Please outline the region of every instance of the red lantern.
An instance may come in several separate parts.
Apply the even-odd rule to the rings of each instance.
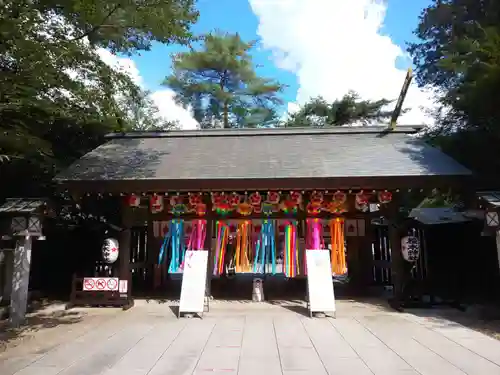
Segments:
[[[302,194],[300,192],[292,191],[290,193],[290,200],[291,200],[297,204],[297,205],[301,203],[302,199]]]
[[[139,207],[140,205],[140,197],[133,194],[127,197],[127,202],[130,207]]]
[[[241,196],[238,194],[234,193],[230,196],[229,200],[229,204],[232,206],[235,206],[239,204],[241,200]]]
[[[323,201],[324,197],[322,192],[314,191],[311,195],[311,202],[315,204],[321,204]]]
[[[392,200],[392,193],[388,191],[383,191],[385,192],[379,192],[378,194],[378,198],[379,202],[383,204],[390,203]]]
[[[342,204],[346,202],[347,198],[347,196],[344,192],[338,191],[335,194],[334,192],[333,198],[334,202],[338,204]]]
[[[267,203],[274,204],[278,204],[280,200],[280,194],[277,192],[268,192],[267,195]]]
[[[163,196],[157,195],[153,195],[150,200],[150,208],[152,213],[155,214],[160,212],[163,211],[164,207],[164,205]]]
[[[199,194],[189,194],[189,203],[190,205],[195,206],[200,203],[202,202],[201,195]]]
[[[251,194],[250,193],[249,199],[249,203],[253,206],[260,206],[261,202],[262,202],[262,198],[259,192],[255,192]]]

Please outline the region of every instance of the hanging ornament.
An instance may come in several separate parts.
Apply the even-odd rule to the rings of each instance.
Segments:
[[[355,208],[360,211],[364,212],[368,211],[369,207],[369,196],[362,191],[358,193],[357,193],[355,197]]]
[[[202,216],[206,215],[206,211],[207,207],[206,204],[199,202],[201,203],[196,204],[193,208],[193,209],[197,216]]]
[[[334,202],[340,205],[345,203],[347,199],[347,194],[341,191],[337,191],[337,192],[333,194],[333,202]]]
[[[281,202],[280,206],[282,211],[287,214],[293,214],[297,213],[298,209],[298,202],[297,204],[295,200],[288,199]]]
[[[234,193],[229,197],[228,202],[231,206],[237,206],[241,201],[241,196],[239,194],[235,193]]]
[[[306,208],[308,214],[311,215],[316,215],[320,213],[321,211],[322,206],[321,203],[317,202],[309,202]]]
[[[405,260],[409,262],[415,262],[418,260],[420,251],[420,241],[418,237],[414,236],[406,236],[401,239],[401,249],[402,255]]]
[[[195,206],[201,203],[202,203],[202,198],[201,194],[189,194],[189,203],[191,206]]]
[[[258,191],[253,193],[249,195],[249,203],[253,206],[260,206],[262,202],[262,198]]]
[[[140,197],[133,194],[127,197],[127,202],[130,207],[134,207],[135,208],[140,206],[140,201],[141,201]]]
[[[264,215],[269,216],[274,212],[274,204],[273,204],[266,202],[261,205],[261,211]]]
[[[280,193],[271,191],[270,190],[267,194],[267,198],[266,202],[272,204],[279,204],[280,200]]]
[[[388,191],[378,192],[378,199],[380,203],[385,204],[390,203],[392,200],[392,193]]]
[[[168,211],[174,215],[179,216],[187,213],[190,211],[188,206],[183,203],[183,197],[181,196],[172,196],[170,199],[170,211]]]
[[[302,194],[299,192],[295,191],[291,191],[290,194],[290,200],[294,202],[296,205],[300,205],[302,202]]]
[[[253,211],[253,209],[254,207],[246,201],[239,204],[238,203],[237,209],[236,209],[239,214],[243,216],[249,216]]]
[[[310,199],[312,203],[316,204],[320,204],[322,203],[324,198],[323,193],[318,191],[314,191],[311,195]]]
[[[112,264],[113,263],[118,259],[119,251],[119,245],[117,240],[113,238],[106,238],[103,243],[102,248],[102,257],[104,262],[108,264]]]
[[[153,195],[150,199],[150,205],[151,213],[155,214],[158,213],[162,212],[164,208],[164,205],[163,196],[157,195]]]
[[[253,213],[257,214],[261,214],[262,212],[262,204],[258,204],[260,205],[253,206]]]

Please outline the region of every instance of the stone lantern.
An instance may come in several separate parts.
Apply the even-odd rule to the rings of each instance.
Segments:
[[[28,300],[29,274],[30,274],[32,242],[33,238],[40,240],[45,240],[42,231],[42,221],[45,205],[45,201],[41,199],[17,199],[8,199],[0,208],[0,221],[3,225],[4,230],[1,234],[0,251],[3,261],[3,273],[4,281],[4,290],[1,291],[4,299],[10,300],[10,310],[9,312],[10,320],[13,326],[19,326],[24,321],[26,313]],[[5,243],[10,243],[10,246],[6,246]],[[9,252],[8,248],[14,250]]]

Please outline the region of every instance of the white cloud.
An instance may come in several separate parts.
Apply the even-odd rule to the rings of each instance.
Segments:
[[[386,2],[382,0],[249,0],[253,11],[259,19],[258,35],[262,38],[263,47],[272,50],[276,65],[297,75],[299,88],[296,99],[297,104],[302,104],[312,97],[320,95],[331,101],[340,98],[350,90],[358,92],[363,99],[398,98],[407,70],[396,69],[395,64],[398,57],[407,57],[406,53],[387,36],[380,32],[385,17]],[[399,118],[398,124],[429,124],[433,122],[423,109],[434,107],[430,90],[424,91],[420,89],[413,83],[410,87],[403,106],[412,109]],[[293,111],[297,107],[296,103],[289,103],[289,110]]]
[[[163,89],[151,93],[151,98],[159,110],[159,115],[166,120],[171,121],[177,121],[182,129],[188,130],[198,128],[198,123],[193,117],[190,111],[177,104],[175,101],[175,95],[173,91],[169,89]],[[139,71],[134,61],[125,57],[119,57],[104,49],[99,49],[98,53],[101,59],[107,64],[115,69],[123,72],[129,75],[136,84],[144,88],[144,83]]]

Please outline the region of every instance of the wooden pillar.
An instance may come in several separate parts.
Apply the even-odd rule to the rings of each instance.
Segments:
[[[28,300],[29,280],[31,257],[32,237],[28,235],[24,237],[19,237],[16,243],[16,247],[14,251],[14,259],[10,308],[10,322],[15,327],[19,327],[24,322],[27,309]]]
[[[132,287],[131,282],[130,258],[131,250],[131,229],[130,218],[129,218],[127,209],[124,205],[122,208],[122,226],[123,230],[119,233],[119,244],[120,248],[119,259],[119,278],[122,280],[129,280],[128,290],[129,288],[129,295]]]
[[[391,252],[391,273],[393,288],[393,300],[395,308],[400,308],[403,298],[403,288],[405,277],[405,266],[401,251],[401,241],[400,224],[398,219],[400,201],[396,195],[393,200],[389,205],[387,211],[389,225],[388,230]]]

